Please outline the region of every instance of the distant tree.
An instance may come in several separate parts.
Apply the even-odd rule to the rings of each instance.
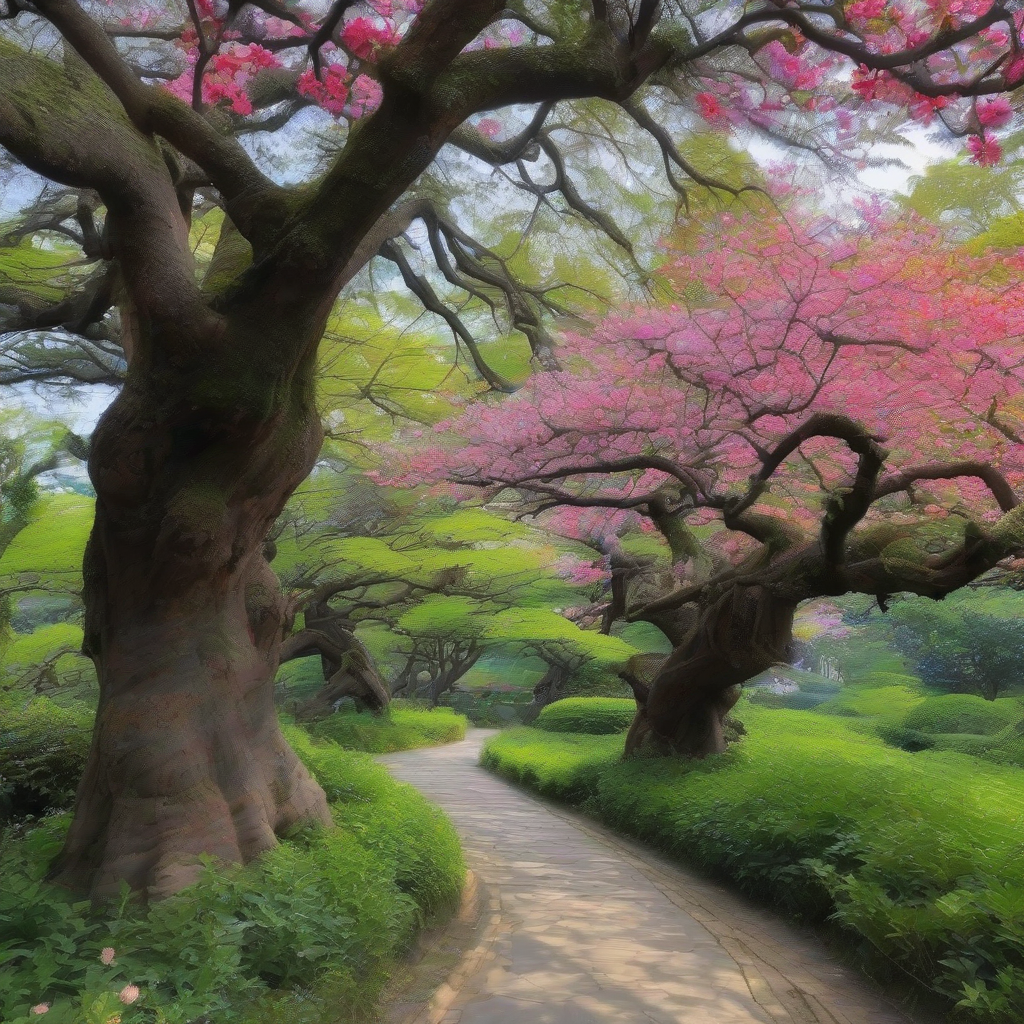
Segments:
[[[595,540],[612,578],[608,618],[645,619],[662,628],[676,648],[652,676],[631,673],[640,706],[627,749],[649,742],[698,756],[723,748],[723,721],[743,682],[786,656],[796,605],[811,598],[858,592],[878,597],[906,591],[938,598],[972,581],[1004,559],[1024,552],[1024,510],[1017,495],[1024,476],[1021,263],[1019,254],[972,257],[914,218],[889,223],[870,209],[859,232],[828,222],[726,213],[678,239],[662,272],[676,289],[675,305],[610,317],[591,335],[568,334],[560,351],[563,368],[536,375],[514,398],[491,401],[434,430],[440,452],[394,454],[406,483],[444,479],[491,494],[519,494],[519,508],[565,533]],[[660,535],[663,557],[649,566],[625,549],[629,529]]]
[[[918,601],[898,603],[891,611],[894,639],[898,648],[912,659],[919,676],[930,685],[960,693],[974,693],[993,701],[1003,693],[1024,683],[1024,618],[1009,617],[968,609],[962,606],[922,606]]]

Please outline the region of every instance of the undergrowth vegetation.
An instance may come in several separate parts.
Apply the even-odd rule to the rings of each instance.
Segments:
[[[0,824],[7,820],[41,815],[50,809],[70,807],[86,761],[94,712],[86,705],[60,706],[45,696],[25,701],[14,694],[0,694]]]
[[[146,907],[128,896],[96,908],[43,881],[48,863],[59,849],[69,816],[53,815],[3,835],[0,872],[0,1020],[26,1024],[45,1012],[47,1024],[185,1024],[195,1020],[281,1022],[367,1019],[387,977],[389,961],[408,944],[418,925],[456,905],[465,873],[457,836],[449,821],[409,786],[397,783],[365,754],[351,753],[289,725],[287,738],[327,792],[336,828],[303,828],[247,867],[224,867],[208,861],[200,881],[173,897]]]
[[[586,736],[517,728],[490,739],[483,752],[484,765],[540,792],[581,805],[609,825],[735,883],[744,890],[808,921],[831,920],[857,940],[861,953],[874,970],[910,976],[955,1007],[959,1018],[991,1024],[1019,1022],[1024,1006],[1024,772],[950,751],[905,752],[841,717],[810,712],[767,710],[745,701],[739,706],[749,734],[723,754],[690,764],[669,758],[621,761],[622,735]],[[876,698],[860,693],[849,699],[873,706]]]

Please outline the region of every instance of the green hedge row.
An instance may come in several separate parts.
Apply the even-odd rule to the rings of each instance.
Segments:
[[[872,966],[889,965],[947,999],[961,1017],[987,1024],[1018,1024],[1024,1017],[1024,863],[1020,825],[1024,818],[1024,770],[1002,767],[954,752],[909,753],[892,748],[843,719],[812,712],[767,710],[743,702],[738,709],[749,734],[723,754],[694,764],[667,758],[621,761],[622,737],[556,734],[520,727],[490,739],[481,755],[484,765],[541,792],[579,804],[609,825],[720,876],[792,914],[815,921],[833,920],[875,953]]]

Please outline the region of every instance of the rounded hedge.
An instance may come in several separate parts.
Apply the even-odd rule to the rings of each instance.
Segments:
[[[535,724],[537,728],[550,732],[569,733],[580,733],[596,735],[611,734],[627,730],[635,717],[636,703],[631,699],[599,697],[565,698],[542,708]]]
[[[1008,698],[988,701],[978,696],[966,694],[950,694],[926,698],[908,712],[902,723],[905,728],[931,734],[968,734],[986,736],[995,734],[1020,721],[1024,715],[1024,709],[1017,700]]]

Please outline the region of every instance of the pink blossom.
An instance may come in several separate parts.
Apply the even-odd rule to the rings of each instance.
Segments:
[[[997,164],[1002,156],[1002,151],[998,141],[988,134],[979,135],[973,135],[967,139],[967,148],[971,155],[971,161],[981,166],[991,166]]]
[[[866,20],[879,18],[885,11],[887,0],[856,0],[858,1],[846,7],[845,12],[848,17],[854,19],[862,19]]]
[[[32,1006],[30,1012],[37,1015],[41,1015],[47,1013],[50,1008],[50,1003],[40,1003]]]
[[[477,126],[479,131],[487,137],[492,138],[500,133],[502,127],[500,122],[492,118],[485,118],[480,121]]]
[[[348,21],[340,37],[345,46],[362,60],[375,60],[381,48],[394,45],[399,38],[392,27],[378,27],[371,19],[358,17]]]
[[[308,70],[298,77],[297,90],[302,95],[308,96],[336,117],[342,114],[349,95],[348,72],[344,65],[332,64],[323,69],[319,81],[312,70]]]
[[[126,1005],[131,1005],[139,999],[140,993],[139,987],[133,984],[128,984],[119,992],[118,997],[121,1002]]]
[[[383,89],[378,81],[366,75],[360,75],[353,81],[350,97],[352,112],[354,116],[361,117],[373,111],[379,106],[383,96]]]
[[[725,120],[725,112],[717,96],[709,92],[701,92],[696,95],[695,99],[699,109],[700,116],[709,123],[716,124]]]
[[[101,962],[106,965],[112,964],[115,958],[115,950],[111,947],[104,947],[101,952],[100,957]]]
[[[1006,125],[1014,115],[1013,107],[1006,97],[999,96],[977,104],[977,112],[980,123],[986,127],[997,128]]]

